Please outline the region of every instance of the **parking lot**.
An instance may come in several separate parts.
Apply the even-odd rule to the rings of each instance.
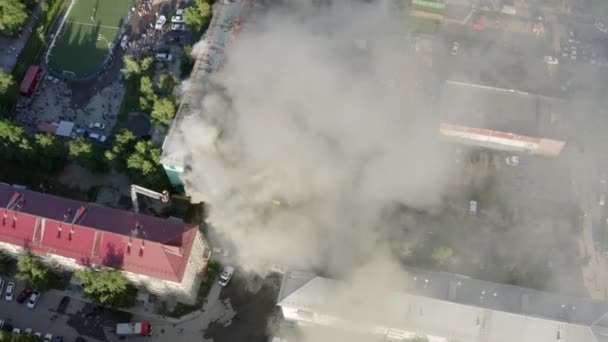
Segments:
[[[24,302],[22,305],[15,300],[9,302],[5,300],[4,295],[0,299],[0,318],[14,327],[23,330],[31,328],[33,332],[39,332],[43,335],[50,333],[54,336],[63,336],[64,340],[69,341],[74,341],[80,334],[69,323],[70,317],[77,314],[83,307],[84,303],[72,300],[67,309],[66,314],[59,314],[55,311],[62,297],[53,292],[43,293],[39,301],[34,309],[29,309]],[[17,282],[15,297],[25,288],[23,282]],[[96,340],[86,336],[86,341],[98,341]]]

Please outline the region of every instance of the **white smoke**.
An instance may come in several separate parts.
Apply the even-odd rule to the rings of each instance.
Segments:
[[[380,210],[388,204],[399,202],[415,208],[431,208],[437,205],[448,174],[436,142],[437,129],[426,101],[415,82],[411,56],[406,52],[403,23],[392,19],[388,10],[381,6],[349,4],[327,7],[320,13],[292,9],[271,11],[241,32],[236,43],[226,52],[223,69],[212,77],[212,84],[204,89],[198,113],[184,120],[180,127],[185,144],[179,152],[188,155],[191,165],[186,175],[189,193],[197,200],[206,202],[210,206],[209,222],[235,245],[239,264],[247,270],[264,273],[269,262],[340,272],[375,253],[385,238],[374,228],[380,225]]]

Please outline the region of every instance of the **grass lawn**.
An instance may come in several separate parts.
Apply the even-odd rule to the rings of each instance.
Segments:
[[[119,35],[121,22],[127,15],[133,0],[77,0],[68,14],[65,22],[56,40],[49,62],[50,66],[56,71],[60,72],[65,70],[74,72],[78,76],[84,76],[94,71],[102,64],[106,57],[110,47]]]

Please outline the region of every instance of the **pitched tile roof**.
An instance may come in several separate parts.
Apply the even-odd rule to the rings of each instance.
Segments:
[[[0,241],[29,249],[40,254],[52,254],[70,258],[83,265],[103,265],[159,279],[181,283],[193,244],[198,235],[198,227],[175,220],[154,217],[36,192],[0,183]]]

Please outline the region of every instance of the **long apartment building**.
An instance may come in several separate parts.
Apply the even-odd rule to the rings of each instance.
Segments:
[[[406,341],[418,338],[433,342],[608,342],[608,302],[568,296],[510,285],[488,282],[450,273],[407,270],[404,283],[394,282],[395,290],[374,294],[375,289],[354,288],[350,284],[317,276],[308,272],[290,271],[284,275],[279,294],[278,303],[286,320],[304,326],[321,326],[376,335],[380,341]]]
[[[0,251],[15,255],[30,251],[56,267],[74,270],[94,266],[103,266],[121,270],[130,281],[154,294],[165,296],[174,296],[177,300],[194,303],[200,282],[200,275],[205,269],[210,252],[197,225],[186,224],[176,219],[165,219],[54,196],[0,183]]]
[[[163,152],[161,158],[161,162],[174,188],[180,189],[184,187],[182,175],[189,165],[189,151],[185,151],[182,147],[184,145],[182,137],[181,126],[185,118],[196,113],[201,106],[201,100],[204,88],[208,81],[209,76],[220,68],[224,54],[224,48],[235,39],[235,34],[240,28],[240,20],[239,15],[248,0],[237,0],[233,1],[222,1],[215,4],[214,15],[204,38],[204,46],[197,57],[190,78],[190,82],[187,90],[183,96],[179,107],[168,134],[163,144]]]

